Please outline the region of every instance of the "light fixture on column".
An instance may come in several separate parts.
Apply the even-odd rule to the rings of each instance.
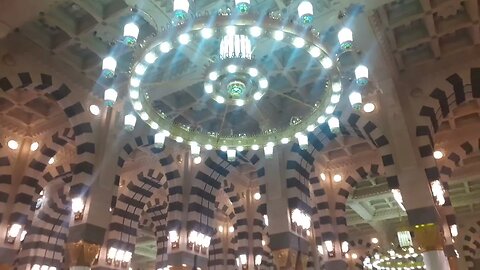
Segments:
[[[268,215],[263,215],[264,222],[265,226],[269,226],[269,222]]]
[[[257,265],[257,267],[261,265],[262,261],[262,255],[258,254],[256,256],[255,254],[254,263],[256,267]]]
[[[330,130],[334,133],[338,132],[340,127],[340,123],[338,118],[332,116],[328,121],[328,125]]]
[[[43,204],[44,198],[44,191],[42,191],[44,190],[40,191],[39,196],[37,199],[35,207],[36,210],[40,209]]]
[[[355,70],[355,75],[357,84],[361,86],[364,86],[368,84],[369,72],[367,67],[363,65],[359,65]]]
[[[308,139],[307,135],[304,134],[299,132],[300,133],[295,134],[296,139],[297,138],[300,148],[304,150],[307,149],[308,145]]]
[[[326,181],[326,177],[325,173],[321,172],[323,173],[320,173],[320,177],[322,181]]]
[[[121,266],[122,268],[126,268],[131,261],[133,255],[131,251],[121,250],[123,249],[118,249],[114,247],[110,247],[107,252],[107,256],[106,261],[108,265],[110,265]]]
[[[454,225],[450,225],[450,232],[452,237],[457,237],[458,235],[458,228],[456,224],[452,224]]]
[[[117,91],[116,90],[112,88],[109,88],[104,91],[104,102],[106,106],[111,107],[113,106],[117,99],[118,95]]]
[[[444,153],[440,150],[437,150],[433,152],[433,157],[438,160],[444,157]]]
[[[154,143],[155,147],[159,148],[163,148],[165,141],[165,133],[163,132],[159,132],[154,135]]]
[[[133,46],[137,41],[137,40],[139,33],[139,28],[135,23],[131,22],[132,23],[127,23],[124,27],[124,31],[123,40],[125,44],[129,46]]]
[[[365,103],[363,107],[363,111],[367,113],[370,113],[374,111],[376,107],[374,103],[370,102],[366,102],[368,103]]]
[[[72,199],[72,212],[74,216],[74,220],[77,221],[82,219],[83,217],[83,216],[85,205],[84,199],[80,197],[77,197]]]
[[[324,241],[325,249],[327,251],[328,257],[333,258],[331,257],[335,257],[335,251],[333,241],[329,240],[325,240],[327,241]]]
[[[9,140],[7,143],[7,146],[12,150],[17,150],[19,146],[18,142],[17,141],[12,139],[13,140]]]
[[[360,110],[362,105],[362,97],[360,93],[356,91],[352,91],[349,96],[349,100],[351,105],[354,110]]]
[[[446,200],[445,202],[444,192],[445,193],[443,186],[439,180],[434,180],[436,181],[431,182],[431,187],[432,193],[437,203],[437,204],[441,206],[445,204]]]
[[[99,107],[100,106],[98,106],[94,104],[93,104],[89,106],[89,110],[92,115],[97,116],[99,115],[101,111]]]
[[[395,200],[403,211],[407,211],[406,210],[403,204],[403,198],[401,193],[399,189],[392,189],[391,191]]]
[[[237,10],[241,13],[247,13],[249,9],[250,5],[250,0],[235,0],[235,6]]]
[[[342,181],[342,176],[339,174],[335,174],[333,177],[334,182],[338,183]]]
[[[247,255],[245,254],[241,254],[240,256],[239,254],[239,259],[240,265],[242,269],[248,269],[247,260]]]
[[[179,237],[180,239],[178,232],[176,230],[173,230],[169,231],[169,240],[171,244],[171,248],[174,249],[178,248],[179,246]]]
[[[186,21],[189,10],[190,4],[188,0],[174,0],[173,3],[173,7],[174,17],[177,21],[181,22]]]
[[[52,266],[44,265],[34,264],[31,268],[31,270],[56,270],[57,268]]]
[[[30,149],[33,153],[34,152],[39,148],[39,143],[37,142],[33,142],[30,147]]]
[[[234,149],[228,149],[227,152],[227,160],[231,162],[235,161],[236,159],[236,150]]]
[[[261,199],[261,194],[259,192],[255,192],[257,193],[254,193],[253,198],[258,201],[259,200]]]
[[[20,236],[20,242],[23,242],[24,241],[26,236],[28,232],[25,230],[23,230]]]
[[[112,78],[115,74],[115,70],[117,66],[117,62],[115,58],[110,56],[104,58],[102,64],[102,74],[107,78]]]
[[[7,233],[5,241],[8,243],[13,244],[18,236],[22,230],[22,225],[15,223],[8,227]]]
[[[307,236],[307,232],[311,227],[311,217],[300,209],[296,208],[291,213],[291,220],[292,230],[296,232],[304,237]]]
[[[233,233],[235,230],[234,226],[230,226],[228,230],[230,232],[228,233]]]
[[[137,119],[134,114],[126,114],[124,118],[124,126],[127,131],[133,131],[135,127]]]
[[[319,254],[319,255],[323,256],[324,254],[323,246],[321,245],[317,245],[317,250]]]
[[[210,245],[211,237],[202,233],[193,230],[188,234],[187,247],[188,249],[199,253],[206,254],[209,246]]]
[[[348,241],[345,241],[341,242],[341,250],[343,254],[346,254],[349,250],[349,245]]]
[[[340,44],[340,47],[344,50],[349,50],[352,48],[353,44],[353,34],[352,32],[349,28],[345,27],[338,32],[338,40]]]
[[[405,248],[411,247],[413,244],[413,242],[411,234],[409,230],[401,230],[397,232],[397,237],[400,247]]]

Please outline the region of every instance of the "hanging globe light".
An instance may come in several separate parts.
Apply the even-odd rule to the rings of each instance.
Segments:
[[[363,65],[359,65],[355,70],[355,75],[357,84],[361,86],[364,86],[368,84],[368,80],[369,72],[367,67]]]
[[[249,9],[250,5],[250,0],[235,0],[235,5],[237,9],[240,13],[247,13]]]
[[[328,121],[328,125],[331,131],[334,133],[338,131],[340,126],[339,119],[335,117],[331,117]]]
[[[308,1],[302,1],[298,6],[298,15],[300,19],[303,24],[311,24],[313,21],[313,5]]]
[[[187,18],[187,13],[188,15],[190,5],[188,0],[174,0],[173,5],[173,10],[175,19],[176,19],[179,21],[185,21]]]
[[[112,88],[108,88],[110,89],[106,89],[104,93],[104,102],[106,106],[111,107],[113,106],[116,101],[118,94],[116,90]]]
[[[117,63],[116,59],[110,56],[105,58],[104,57],[102,64],[102,72],[103,76],[107,78],[111,78],[115,75],[115,71],[117,64]]]
[[[123,39],[125,44],[129,46],[133,46],[137,41],[137,40],[139,33],[139,28],[136,24],[132,22],[133,23],[127,23],[124,27],[124,33],[123,35],[124,39]]]
[[[126,114],[124,118],[124,123],[125,129],[129,131],[133,131],[134,130],[137,119],[134,114]]]
[[[348,50],[352,48],[353,44],[353,35],[352,31],[348,28],[344,27],[338,33],[338,38],[340,45],[343,50]]]
[[[356,91],[352,91],[350,95],[349,96],[349,100],[351,105],[353,109],[358,110],[360,110],[362,105],[362,97],[360,93]]]

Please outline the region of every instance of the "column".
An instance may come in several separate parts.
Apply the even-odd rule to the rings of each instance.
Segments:
[[[91,244],[81,241],[74,243],[67,243],[67,264],[70,270],[90,270],[91,266],[95,260],[100,250],[100,245],[95,244]]]
[[[425,265],[427,270],[446,270],[450,269],[447,259],[443,250],[443,237],[441,233],[437,224],[423,224],[414,226],[414,239],[415,243],[421,250]]]
[[[265,177],[266,189],[266,200],[268,217],[269,223],[268,230],[270,237],[270,247],[272,251],[274,263],[279,270],[289,269],[302,270],[306,269],[306,265],[308,261],[307,255],[310,245],[309,241],[291,230],[291,222],[289,210],[288,198],[286,182],[284,152],[276,148],[276,153],[272,158],[265,161],[265,167],[266,173]]]

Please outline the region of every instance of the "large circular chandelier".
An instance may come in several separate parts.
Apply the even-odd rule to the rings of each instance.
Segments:
[[[233,9],[225,8],[215,14],[191,12],[189,0],[173,0],[172,24],[158,31],[158,35],[138,41],[140,30],[133,20],[125,25],[121,46],[129,46],[134,52],[130,64],[129,83],[129,96],[136,114],[153,129],[158,131],[155,137],[155,143],[163,145],[167,137],[190,144],[193,155],[199,157],[201,146],[207,150],[218,149],[227,152],[229,158],[234,159],[237,151],[263,149],[267,157],[271,155],[275,145],[287,143],[295,138],[302,148],[308,145],[308,132],[312,132],[319,124],[327,123],[332,131],[339,130],[339,121],[333,114],[347,87],[353,90],[348,94],[351,105],[356,109],[360,108],[362,101],[361,90],[368,82],[368,69],[362,65],[357,66],[352,75],[343,73],[339,57],[344,53],[353,51],[353,35],[351,30],[344,27],[338,33],[339,46],[328,50],[312,26],[314,18],[314,6],[308,1],[302,1],[287,18],[274,12],[267,15],[254,13],[249,0],[235,0]],[[224,119],[228,116],[241,112],[245,115],[268,106],[272,100],[279,99],[300,103],[299,99],[272,86],[285,71],[273,72],[271,66],[266,65],[268,54],[260,59],[255,55],[259,49],[280,46],[289,47],[289,53],[307,61],[309,70],[316,70],[315,83],[311,88],[311,98],[303,100],[302,108],[293,112],[287,124],[281,123],[276,126],[262,126],[243,130],[239,127],[231,128],[236,123],[230,123],[230,129],[220,127],[216,129],[179,121],[168,113],[155,105],[155,97],[161,101],[163,88],[167,84],[156,76],[150,76],[157,65],[162,65],[163,58],[170,54],[188,50],[193,54],[209,54],[209,60],[196,78],[202,85],[201,99],[206,104],[222,114]],[[117,66],[117,58],[112,54],[103,60],[102,75],[107,78],[115,78]],[[104,98],[107,106],[113,106],[118,96],[116,89],[110,88],[105,91]],[[131,113],[125,116],[125,127],[132,130],[135,125],[137,117]],[[151,87],[153,77],[158,87]],[[291,105],[286,104],[282,109],[289,110]],[[352,88],[347,78],[353,78]],[[180,82],[188,77],[176,79]],[[205,48],[213,48],[213,53]],[[168,85],[171,89],[177,86]]]

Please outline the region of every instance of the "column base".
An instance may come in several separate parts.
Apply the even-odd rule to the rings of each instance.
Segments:
[[[443,250],[435,250],[431,251],[426,251],[422,253],[423,259],[427,270],[450,270],[449,264]]]

